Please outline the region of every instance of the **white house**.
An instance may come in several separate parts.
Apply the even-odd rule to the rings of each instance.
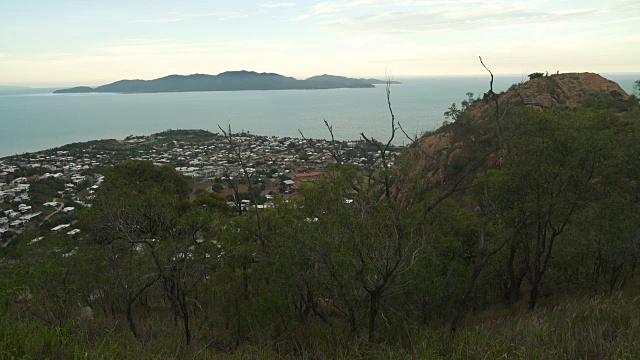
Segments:
[[[44,239],[44,237],[38,237],[36,238],[35,238],[30,241],[29,241],[28,245],[31,245],[40,241]]]
[[[51,229],[51,231],[58,231],[62,229],[66,228],[70,226],[70,224],[61,224],[63,225],[59,225]]]

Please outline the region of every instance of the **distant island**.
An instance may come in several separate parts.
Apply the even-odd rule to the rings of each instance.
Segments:
[[[361,79],[330,75],[324,75],[314,76],[304,80],[300,80],[274,73],[259,73],[251,71],[230,71],[214,75],[200,74],[186,75],[172,75],[152,80],[122,80],[95,88],[83,86],[53,91],[57,94],[74,93],[148,93],[173,92],[222,91],[261,90],[325,89],[348,88],[371,88],[378,84],[385,84],[386,81],[375,79]],[[392,81],[393,84],[400,84],[396,81]]]

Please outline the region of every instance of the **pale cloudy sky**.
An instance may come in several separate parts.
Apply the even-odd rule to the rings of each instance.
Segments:
[[[125,78],[150,79],[170,74],[217,73],[229,70],[247,70],[275,72],[300,78],[325,73],[352,76],[384,76],[387,72],[397,77],[422,75],[479,74],[484,72],[477,60],[479,54],[495,72],[501,74],[524,74],[536,71],[589,71],[607,73],[640,71],[640,0],[357,0],[335,1],[285,0],[263,1],[240,0],[228,1],[206,0],[0,0],[0,85],[97,85]]]

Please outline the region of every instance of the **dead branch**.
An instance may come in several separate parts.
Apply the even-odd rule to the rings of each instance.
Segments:
[[[386,84],[386,92],[387,104],[391,118],[391,134],[387,142],[383,148],[382,143],[375,140],[373,137],[369,138],[362,132],[360,135],[367,143],[377,148],[379,153],[378,159],[382,162],[383,168],[384,179],[380,181],[385,187],[385,192],[386,198],[391,199],[391,180],[388,171],[389,167],[386,154],[394,139],[398,128],[395,119],[395,115],[392,108],[391,99],[391,78],[388,78]]]
[[[415,145],[416,148],[425,156],[429,158],[434,161],[437,160],[435,156],[429,154],[421,147],[419,143],[419,139],[417,136],[411,137],[405,130],[399,121],[397,123],[398,127],[405,136],[410,142],[411,143],[407,146]]]
[[[491,78],[490,79],[490,88],[489,92],[495,104],[496,108],[496,115],[497,131],[497,135],[500,140],[502,136],[502,126],[500,120],[500,114],[498,98],[494,91],[493,86],[494,80],[494,76],[490,69],[485,65],[483,61],[481,56],[479,56],[480,61],[482,65],[489,73]]]
[[[298,131],[300,134],[302,138],[302,139],[307,140],[307,139],[304,135],[300,129],[298,129]]]
[[[331,136],[331,141],[332,147],[331,154],[338,164],[341,165],[343,164],[341,157],[340,157],[336,147],[332,124],[331,126],[325,118],[324,122]]]
[[[244,178],[247,184],[248,190],[252,198],[256,216],[256,222],[258,229],[258,238],[262,248],[264,251],[265,245],[265,241],[262,229],[262,225],[261,221],[260,212],[258,208],[257,199],[253,190],[253,185],[252,187],[253,179],[253,175],[248,173],[246,164],[242,156],[239,146],[234,142],[230,124],[228,125],[228,129],[226,132],[219,124],[218,127],[221,131],[223,135],[226,139],[236,156],[239,163],[240,163]]]

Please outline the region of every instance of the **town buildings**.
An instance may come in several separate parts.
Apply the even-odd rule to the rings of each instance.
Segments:
[[[52,221],[63,216],[73,217],[77,209],[89,206],[104,179],[103,175],[106,168],[123,161],[134,160],[146,160],[158,165],[170,165],[190,179],[195,193],[203,191],[217,191],[227,198],[232,206],[250,207],[253,197],[237,199],[235,193],[229,188],[229,184],[244,184],[240,192],[247,192],[246,179],[250,179],[253,189],[257,189],[260,208],[268,208],[275,194],[282,194],[288,197],[296,196],[301,183],[314,181],[321,177],[328,165],[336,163],[336,158],[366,169],[374,165],[378,156],[377,149],[361,141],[339,142],[317,139],[284,138],[253,135],[246,133],[234,134],[232,144],[224,136],[200,130],[170,130],[156,135],[130,137],[124,140],[105,140],[66,145],[60,148],[25,154],[0,159],[0,239],[19,232],[27,228],[39,225],[45,221]],[[388,155],[392,163],[395,156],[393,152]]]

